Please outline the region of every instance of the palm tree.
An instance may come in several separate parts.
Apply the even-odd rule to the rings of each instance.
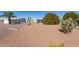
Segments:
[[[2,13],[4,14],[0,16],[3,17],[7,17],[8,19],[9,24],[11,24],[11,18],[16,17],[12,11],[7,11]]]

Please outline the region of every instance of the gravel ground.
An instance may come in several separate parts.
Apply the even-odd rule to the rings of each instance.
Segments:
[[[60,41],[64,42],[66,48],[67,47],[79,47],[79,30],[77,30],[77,28],[72,31],[72,33],[66,34],[63,33],[59,31],[59,27],[60,29],[59,25],[49,25],[37,24],[29,25],[25,24],[17,25],[6,25],[0,24],[0,46],[3,47],[47,47],[49,42],[52,41],[50,42],[55,42]],[[10,28],[16,29],[18,30],[7,29]]]

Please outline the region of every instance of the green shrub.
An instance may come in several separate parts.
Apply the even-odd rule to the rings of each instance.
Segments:
[[[71,19],[73,18],[68,18],[70,19],[61,20],[61,23],[60,23],[62,30],[64,33],[68,33],[72,31],[74,27],[75,29],[76,26],[73,20]]]
[[[63,18],[64,20],[67,19],[72,18],[72,20],[75,20],[79,18],[79,15],[74,12],[68,12],[64,14]]]
[[[43,24],[50,25],[59,24],[60,20],[60,18],[55,14],[49,13],[45,15],[42,21]]]

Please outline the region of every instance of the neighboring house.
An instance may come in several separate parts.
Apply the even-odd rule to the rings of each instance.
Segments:
[[[77,25],[79,25],[79,19],[76,19]]]
[[[26,23],[26,19],[24,18],[13,18],[12,20],[11,18],[11,23],[14,24],[19,24]]]
[[[4,20],[0,20],[0,24],[3,24],[4,22]]]
[[[37,20],[35,20],[30,17],[28,17],[27,22],[26,20],[27,24],[33,24],[37,23]]]
[[[30,21],[30,24],[36,24],[37,22],[37,20],[27,20],[27,24],[29,24]]]
[[[37,21],[35,20],[31,20],[31,23],[37,23]]]
[[[26,23],[26,19],[24,18],[12,18],[11,20],[11,24],[19,24]],[[4,17],[0,17],[0,22],[5,24],[9,24],[8,19]]]
[[[37,19],[37,23],[41,23],[43,19]]]

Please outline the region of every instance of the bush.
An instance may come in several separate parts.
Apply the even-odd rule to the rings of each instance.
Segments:
[[[64,43],[62,41],[58,42],[54,43],[56,42],[52,42],[50,41],[48,45],[48,47],[64,47]]]
[[[55,14],[49,13],[45,15],[42,21],[43,24],[50,25],[59,24],[60,20],[60,18]]]
[[[74,12],[67,12],[63,17],[64,21],[66,19],[72,18],[72,20],[75,20],[79,18],[79,15]]]
[[[71,19],[73,18],[68,18],[70,19],[61,20],[61,23],[60,23],[62,30],[64,33],[68,33],[72,31],[73,29],[73,27],[74,29],[76,25],[75,24],[73,20]]]

